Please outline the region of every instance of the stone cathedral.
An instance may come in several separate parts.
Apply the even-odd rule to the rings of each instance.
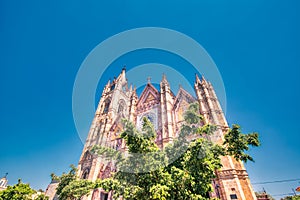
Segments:
[[[147,117],[153,124],[157,133],[156,143],[162,149],[175,138],[183,120],[183,114],[189,104],[196,101],[200,104],[200,112],[204,117],[204,123],[208,123],[217,125],[218,129],[212,138],[213,142],[221,143],[229,127],[214,90],[212,84],[204,79],[204,77],[200,78],[196,74],[194,86],[196,97],[194,97],[185,90],[180,87],[176,95],[172,92],[166,75],[163,75],[160,85],[160,89],[158,91],[149,80],[139,98],[136,92],[136,88],[128,86],[125,67],[119,75],[119,76],[108,82],[104,88],[87,138],[85,144],[78,166],[78,174],[81,178],[90,180],[103,179],[109,177],[111,171],[115,170],[111,163],[106,163],[102,162],[100,157],[92,154],[88,151],[95,145],[101,145],[108,146],[121,151],[125,151],[125,144],[118,136],[122,130],[120,120],[125,117],[135,123],[137,127],[141,126],[143,117]],[[213,181],[214,193],[210,194],[211,197],[217,197],[223,200],[237,199],[246,200],[256,199],[248,175],[242,162],[238,162],[233,158],[229,156],[225,156],[221,158],[223,166],[221,170],[217,172],[217,178]],[[101,199],[102,200],[111,199],[111,194],[98,189],[92,192],[86,199],[91,200]]]

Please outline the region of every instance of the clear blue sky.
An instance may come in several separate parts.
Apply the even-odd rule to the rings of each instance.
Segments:
[[[133,0],[109,1],[90,0],[86,1],[70,0],[61,1],[57,0],[37,0],[19,1],[1,0],[0,5],[0,125],[0,175],[8,172],[9,183],[14,185],[19,177],[37,189],[45,189],[50,180],[50,172],[60,173],[68,170],[69,163],[77,164],[83,146],[76,132],[72,116],[72,90],[76,74],[83,60],[94,47],[108,37],[128,29],[151,26],[170,28],[181,32],[193,38],[205,48],[217,65],[225,84],[227,97],[227,118],[230,123],[239,123],[245,132],[256,131],[260,133],[262,146],[251,152],[257,162],[246,164],[252,182],[256,182],[300,178],[299,172],[300,162],[300,133],[299,129],[300,97],[299,91],[300,81],[299,37],[300,33],[300,2],[296,0],[275,0],[271,1],[253,0],[234,0],[230,1],[202,0],[180,1],[182,0],[164,1],[153,0],[137,1]],[[133,63],[142,65],[144,61],[164,62],[170,65],[175,62],[173,57],[157,51],[150,51],[122,57],[120,62],[129,66]],[[255,190],[261,190],[263,186],[271,194],[291,193],[291,188],[298,186],[298,182],[278,183],[279,184],[254,185]],[[122,66],[113,68],[102,79],[107,79],[118,74]],[[99,88],[104,84],[100,81]]]

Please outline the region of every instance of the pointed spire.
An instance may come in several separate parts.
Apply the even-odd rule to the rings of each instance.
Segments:
[[[125,79],[126,68],[125,64],[123,67],[120,75],[123,75]]]
[[[197,73],[195,73],[196,78],[195,82],[197,83],[201,83],[201,82]]]
[[[108,82],[107,82],[106,86],[109,86],[110,84],[111,79],[109,78]]]
[[[123,81],[127,81],[126,76],[126,67],[125,65],[122,69],[122,70],[118,77],[115,77],[115,81],[117,81],[121,80],[123,83]]]
[[[103,95],[107,92],[108,92],[111,84],[110,80],[111,82],[110,78],[107,83],[103,89],[102,94]]]
[[[169,84],[166,77],[165,73],[163,73],[161,84],[162,83],[169,85]]]
[[[163,73],[162,80],[163,81],[167,81],[165,73]]]
[[[137,89],[135,85],[133,91],[133,96],[136,97],[137,97],[137,94],[136,89]]]
[[[208,81],[208,86],[212,88],[213,88],[212,84],[210,84],[212,83]]]
[[[202,79],[202,83],[207,83],[207,82],[203,75],[202,74],[201,81]]]

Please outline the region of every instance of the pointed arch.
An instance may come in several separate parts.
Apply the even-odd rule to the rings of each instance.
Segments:
[[[104,114],[108,113],[111,102],[111,99],[109,98],[105,100],[104,103],[104,107],[103,112]]]
[[[88,179],[90,171],[90,168],[85,168],[82,174],[82,179]]]
[[[126,107],[126,104],[124,99],[120,99],[118,103],[119,107],[118,105],[118,111],[117,109],[118,114],[123,114]]]

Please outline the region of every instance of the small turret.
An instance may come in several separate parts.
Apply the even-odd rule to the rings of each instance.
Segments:
[[[5,176],[3,176],[0,180],[0,191],[3,190],[5,190],[7,186],[8,181],[7,178],[8,173],[6,173]]]
[[[201,80],[202,84],[207,84],[207,82],[203,75],[202,74]]]
[[[174,97],[171,91],[169,83],[165,74],[163,74],[162,79],[161,83],[160,81],[160,85],[161,99],[160,97],[161,110],[163,110],[166,112],[161,116],[162,130],[162,134],[163,146],[164,146],[173,140],[174,134],[173,118],[174,118],[172,110],[174,101]]]
[[[168,82],[165,74],[163,74],[162,78],[161,85],[165,85],[169,86],[169,82]]]
[[[197,73],[195,74],[196,78],[195,83],[198,84],[202,83],[201,82],[201,81]]]

